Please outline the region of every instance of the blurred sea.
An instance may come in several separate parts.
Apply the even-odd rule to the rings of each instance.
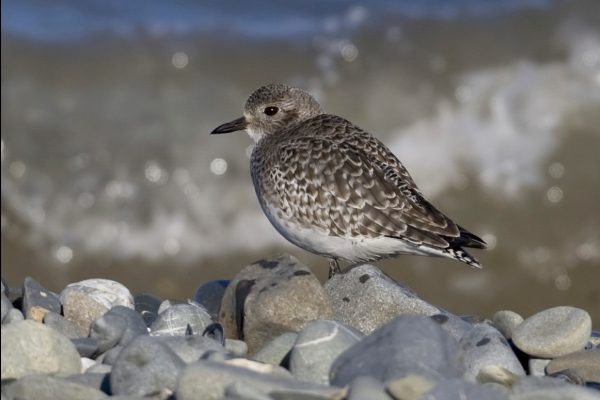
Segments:
[[[318,97],[328,112],[340,114],[380,137],[403,161],[424,193],[442,210],[490,243],[490,251],[476,252],[486,268],[477,272],[449,260],[407,256],[379,263],[387,273],[406,283],[428,300],[459,314],[491,315],[496,309],[512,309],[526,315],[557,304],[581,306],[600,322],[600,3],[596,0],[425,0],[352,2],[337,0],[295,2],[191,1],[6,0],[2,2],[1,75],[2,276],[16,286],[29,274],[56,291],[77,278],[104,277],[119,280],[133,289],[178,298],[192,297],[194,288],[209,278],[229,278],[250,261],[284,251],[293,253],[324,279],[328,262],[289,245],[275,232],[259,209],[247,170],[252,142],[245,134],[210,137],[208,133],[216,126],[239,116],[245,99],[253,89],[268,82],[284,82],[306,88]]]

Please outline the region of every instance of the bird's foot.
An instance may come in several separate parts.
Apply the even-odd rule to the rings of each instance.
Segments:
[[[340,272],[341,270],[338,262],[337,259],[333,258],[329,258],[329,279],[331,279],[335,274]]]

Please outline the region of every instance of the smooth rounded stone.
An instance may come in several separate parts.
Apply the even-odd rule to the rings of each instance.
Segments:
[[[47,326],[51,327],[70,339],[78,338],[84,336],[85,334],[79,327],[59,314],[54,312],[49,312],[44,315],[43,323]]]
[[[110,381],[112,393],[116,394],[145,396],[160,393],[171,393],[175,389],[178,378],[185,364],[173,350],[156,338],[149,336],[139,336],[123,349],[113,366],[110,376]]]
[[[347,272],[337,274],[327,281],[324,286],[333,308],[334,314],[334,319],[351,326],[366,334],[370,333],[399,315],[431,315],[445,313],[440,309],[419,298],[412,290],[395,281],[373,265],[365,264],[353,268]]]
[[[291,351],[289,361],[289,369],[293,376],[300,380],[310,382],[325,384],[329,384],[329,371],[334,361],[339,355],[364,337],[362,333],[337,321],[321,320],[308,323],[305,328],[299,332],[296,342]]]
[[[499,366],[493,365],[482,366],[476,378],[477,382],[484,384],[493,384],[500,385],[504,387],[510,387],[522,377],[522,376],[517,375],[505,368]]]
[[[43,287],[40,283],[30,277],[26,277],[23,284],[22,293],[22,311],[27,319],[32,319],[39,322],[43,320],[45,314],[49,312],[54,312],[60,314],[61,310],[61,304],[59,296]]]
[[[110,377],[109,373],[91,373],[88,372],[84,373],[72,375],[64,379],[69,381],[87,386],[101,391],[102,392],[111,395],[110,381]]]
[[[254,354],[252,358],[257,361],[274,365],[281,365],[289,354],[298,337],[298,333],[294,332],[286,332],[274,338],[264,345],[259,351]]]
[[[241,357],[246,356],[248,352],[248,348],[247,344],[243,341],[234,339],[225,339],[225,349],[230,352],[237,356]]]
[[[169,307],[160,313],[157,318],[153,323],[150,328],[152,336],[182,336],[190,333],[195,334],[202,334],[206,328],[213,323],[209,313],[201,306],[194,304],[174,304]]]
[[[430,391],[436,384],[436,382],[430,379],[420,375],[409,375],[402,378],[393,380],[387,383],[386,388],[389,394],[396,400],[417,400],[424,394]]]
[[[524,376],[525,372],[521,364],[503,334],[491,325],[483,323],[474,326],[472,330],[463,337],[459,343],[461,351],[461,357],[465,366],[465,372],[462,379],[472,382],[476,382],[477,376],[482,368],[488,366],[494,366],[501,367],[519,376]]]
[[[452,314],[448,313],[441,314],[436,314],[429,317],[441,326],[440,327],[450,334],[455,340],[459,341],[469,332],[473,329],[473,325],[462,318]]]
[[[215,361],[202,360],[186,367],[177,384],[176,400],[194,400],[198,399],[209,400],[224,398],[226,388],[234,383],[251,386],[261,390],[274,391],[282,389],[291,389],[302,393],[328,396],[341,395],[340,390],[297,380],[267,373],[261,373],[246,368]]]
[[[492,318],[492,322],[495,327],[503,334],[505,338],[509,339],[513,337],[512,336],[514,329],[523,322],[523,317],[515,312],[508,310],[502,310],[495,313]]]
[[[16,308],[13,308],[8,311],[3,321],[2,320],[3,324],[9,324],[15,322],[22,321],[25,319],[24,316],[20,310]]]
[[[502,391],[492,387],[477,384],[454,379],[439,382],[434,388],[418,399],[423,400],[505,400],[509,400],[508,396]]]
[[[441,379],[458,378],[464,373],[464,366],[460,358],[459,346],[454,338],[428,317],[422,316],[404,315],[394,319],[348,349],[337,358],[332,366],[330,373],[330,380],[332,385],[343,386],[352,382],[357,376],[366,375],[371,376],[383,382],[394,379],[401,378],[410,374],[417,374],[435,380]]]
[[[148,327],[152,324],[158,315],[158,310],[162,301],[159,297],[151,294],[142,293],[134,297],[134,301],[135,311],[139,313]]]
[[[40,400],[55,400],[59,399],[80,400],[108,400],[109,398],[105,393],[84,384],[45,375],[30,375],[17,380],[3,387],[2,392],[9,399]]]
[[[125,346],[138,336],[148,334],[148,329],[143,319],[140,314],[130,308],[118,305],[112,308],[93,323],[90,330],[90,337],[97,339],[99,343],[99,348],[100,352],[104,352],[118,344]]]
[[[387,393],[383,383],[369,376],[360,376],[353,380],[348,389],[348,392],[346,400],[392,400],[392,397]]]
[[[330,303],[319,281],[306,266],[301,264],[295,257],[283,255],[273,259],[264,259],[245,267],[228,286],[223,297],[219,317],[227,338],[242,339],[248,344],[249,354],[253,354],[261,348],[271,339],[287,331],[300,331],[308,322],[319,319],[330,319],[332,315]]]
[[[10,310],[14,308],[12,304],[8,298],[3,292],[0,296],[1,298],[1,320],[3,324],[5,319],[5,318]]]
[[[81,372],[81,364],[80,357],[75,347],[69,339],[52,329],[32,320],[25,320],[2,326],[1,333],[1,373],[2,379],[19,378],[26,375],[38,373],[64,376]]]
[[[93,338],[87,337],[83,337],[79,338],[75,338],[70,340],[74,345],[76,349],[81,357],[91,357],[98,352],[98,340]]]
[[[63,307],[63,313],[66,318],[78,325],[83,332],[88,333],[93,322],[117,304],[134,309],[133,296],[125,286],[115,281],[104,279],[90,279],[70,284],[61,292],[60,297]]]
[[[546,367],[549,363],[551,361],[550,359],[546,359],[530,358],[528,361],[528,373],[529,375],[538,376],[542,376],[546,375]]]
[[[103,362],[101,363],[113,366],[118,358],[124,347],[125,346],[118,345],[111,348],[107,351],[96,358],[97,362]]]
[[[230,282],[229,280],[213,280],[205,283],[196,289],[193,298],[194,301],[205,307],[213,319],[218,319],[218,314],[225,291]]]
[[[549,374],[554,374],[567,369],[572,371],[585,381],[592,382],[600,382],[600,349],[593,349],[576,352],[553,359],[547,366],[545,371]]]
[[[540,358],[553,358],[584,349],[591,335],[591,317],[586,311],[573,307],[561,306],[542,311],[528,318],[513,330],[513,343],[522,351],[532,356]]]
[[[181,358],[187,364],[197,361],[208,352],[212,351],[221,353],[225,353],[225,348],[218,342],[209,338],[198,335],[187,335],[185,336],[157,336],[156,338],[165,344]]]

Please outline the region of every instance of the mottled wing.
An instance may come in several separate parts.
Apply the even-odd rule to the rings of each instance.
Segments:
[[[323,129],[319,135],[304,135],[300,132],[295,132],[278,146],[272,156],[268,173],[271,184],[269,197],[278,203],[277,207],[283,219],[290,220],[311,229],[317,228],[331,236],[352,237],[397,237],[414,243],[443,248],[448,247],[450,241],[461,236],[461,229],[453,222],[423,198],[403,165],[380,141],[340,117],[323,116],[327,120],[311,121],[301,129]]]

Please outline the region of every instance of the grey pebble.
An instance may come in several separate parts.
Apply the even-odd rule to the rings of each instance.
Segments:
[[[309,269],[292,256],[284,255],[276,258],[261,260],[242,269],[227,287],[221,304],[219,320],[225,331],[226,337],[243,340],[247,343],[251,356],[271,339],[287,331],[299,331],[310,321],[318,319],[330,319],[332,315],[330,303],[320,282]]]
[[[235,355],[241,357],[246,356],[248,352],[248,348],[247,344],[243,341],[234,339],[225,339],[225,349]]]
[[[112,308],[92,324],[90,332],[90,337],[95,338],[99,341],[99,348],[102,353],[118,344],[123,346],[129,343],[138,336],[148,334],[148,329],[141,315],[132,309],[124,306],[117,305]]]
[[[100,355],[96,358],[97,361],[108,365],[113,366],[115,363],[120,354],[124,347],[120,345],[116,345]]]
[[[85,369],[85,373],[100,373],[104,374],[106,373],[110,373],[112,369],[112,366],[107,364],[102,364],[97,362],[96,364],[90,367],[86,370]]]
[[[324,287],[331,301],[334,314],[334,319],[353,327],[366,334],[371,332],[399,315],[409,314],[414,315],[431,315],[443,313],[443,311],[418,297],[412,290],[398,283],[373,265],[365,264],[354,267],[348,272],[336,274],[325,283]]]
[[[508,396],[502,391],[492,387],[453,379],[439,382],[432,390],[420,397],[420,400],[503,400],[508,400]]]
[[[600,349],[591,349],[572,353],[556,358],[549,362],[546,368],[546,372],[549,374],[554,374],[564,370],[570,370],[578,376],[584,381],[589,382],[600,382]]]
[[[369,376],[359,376],[353,380],[348,389],[347,400],[392,400],[392,398],[386,391],[386,389],[383,383]]]
[[[584,349],[591,335],[591,316],[585,311],[574,307],[562,306],[542,311],[528,318],[515,328],[513,335],[513,342],[521,351],[538,358],[553,358]]]
[[[36,373],[51,374],[62,376],[81,372],[81,363],[79,354],[70,340],[54,330],[38,322],[31,320],[24,320],[3,326],[1,332],[1,373],[2,379],[18,378],[27,375]]]
[[[306,327],[299,332],[297,339],[291,351],[289,361],[289,369],[293,376],[302,381],[324,384],[329,384],[329,371],[334,361],[340,354],[363,338],[364,334],[337,321],[321,320],[308,323]]]
[[[546,370],[545,372],[546,367],[549,363],[552,360],[548,359],[530,358],[528,361],[528,374],[534,376],[545,376],[546,374]]]
[[[74,345],[76,349],[81,357],[91,357],[98,352],[98,340],[90,337],[83,337],[79,338],[75,338],[70,340]]]
[[[424,316],[405,315],[396,318],[380,328],[348,349],[337,358],[330,371],[331,383],[337,386],[343,386],[349,384],[358,376],[369,375],[383,382],[413,374],[418,374],[435,380],[462,376],[464,369],[460,356],[458,343],[434,321]]]
[[[257,361],[274,365],[281,365],[289,354],[299,334],[295,332],[286,332],[272,339],[268,342],[258,351],[254,354],[252,358]]]
[[[84,373],[72,375],[64,379],[66,380],[87,386],[103,392],[104,393],[109,395],[111,394],[110,381],[110,373],[93,373],[87,372]]]
[[[55,400],[59,399],[78,400],[109,400],[108,396],[99,390],[80,383],[45,375],[30,375],[17,380],[3,387],[2,392],[10,399],[37,400]]]
[[[61,304],[59,296],[45,288],[37,281],[30,277],[26,277],[23,284],[22,312],[23,312],[27,319],[32,319],[39,322],[43,320],[45,314],[49,312],[61,313]]]
[[[84,334],[80,328],[76,325],[59,314],[54,312],[49,312],[45,314],[43,321],[44,324],[56,330],[68,338],[72,339],[84,336]]]
[[[165,344],[181,358],[186,363],[192,363],[199,360],[202,357],[209,352],[225,353],[225,349],[219,342],[201,335],[188,335],[184,336],[157,336],[156,339]]]
[[[523,317],[515,312],[508,310],[502,310],[495,313],[492,318],[492,322],[495,327],[503,334],[505,338],[509,339],[513,337],[512,336],[514,329],[523,322]]]
[[[431,319],[440,325],[440,327],[450,334],[455,340],[459,341],[468,333],[473,329],[473,325],[462,318],[452,314],[445,312],[446,313],[437,314],[430,316]]]
[[[10,310],[14,307],[6,295],[5,295],[3,291],[1,295],[0,294],[1,300],[1,322],[4,323],[5,318]]]
[[[122,350],[114,364],[110,376],[111,389],[113,394],[146,396],[160,393],[168,393],[174,391],[179,375],[186,364],[168,346],[157,339],[150,336],[138,336]]]
[[[9,309],[3,321],[2,320],[3,324],[9,324],[15,322],[22,321],[25,319],[24,316],[20,310],[16,308],[12,308],[10,309]]]
[[[477,376],[482,368],[488,366],[495,366],[504,368],[516,375],[521,376],[526,375],[523,368],[503,334],[491,325],[483,323],[475,325],[471,331],[463,337],[459,343],[461,350],[461,357],[466,368],[463,377],[466,381],[476,382]]]
[[[115,281],[104,279],[90,279],[70,284],[61,292],[60,297],[63,307],[63,313],[65,317],[76,324],[87,335],[93,322],[113,307],[117,305],[121,305],[132,309],[134,308],[133,297],[127,288],[123,285]]]
[[[209,314],[202,306],[195,304],[174,304],[162,311],[153,323],[150,328],[152,336],[182,336],[190,333],[197,334],[202,334],[206,328],[213,322]]]
[[[393,380],[387,383],[386,387],[389,394],[396,400],[416,400],[429,391],[436,385],[436,381],[430,379],[420,375],[411,375],[413,374]]]
[[[269,396],[268,390],[264,388],[257,387],[249,383],[233,382],[225,388],[225,396],[227,399],[252,400],[273,400],[271,396]]]
[[[193,298],[194,301],[205,307],[213,319],[218,319],[218,314],[225,291],[230,281],[228,280],[213,280],[205,283],[196,289]]]

